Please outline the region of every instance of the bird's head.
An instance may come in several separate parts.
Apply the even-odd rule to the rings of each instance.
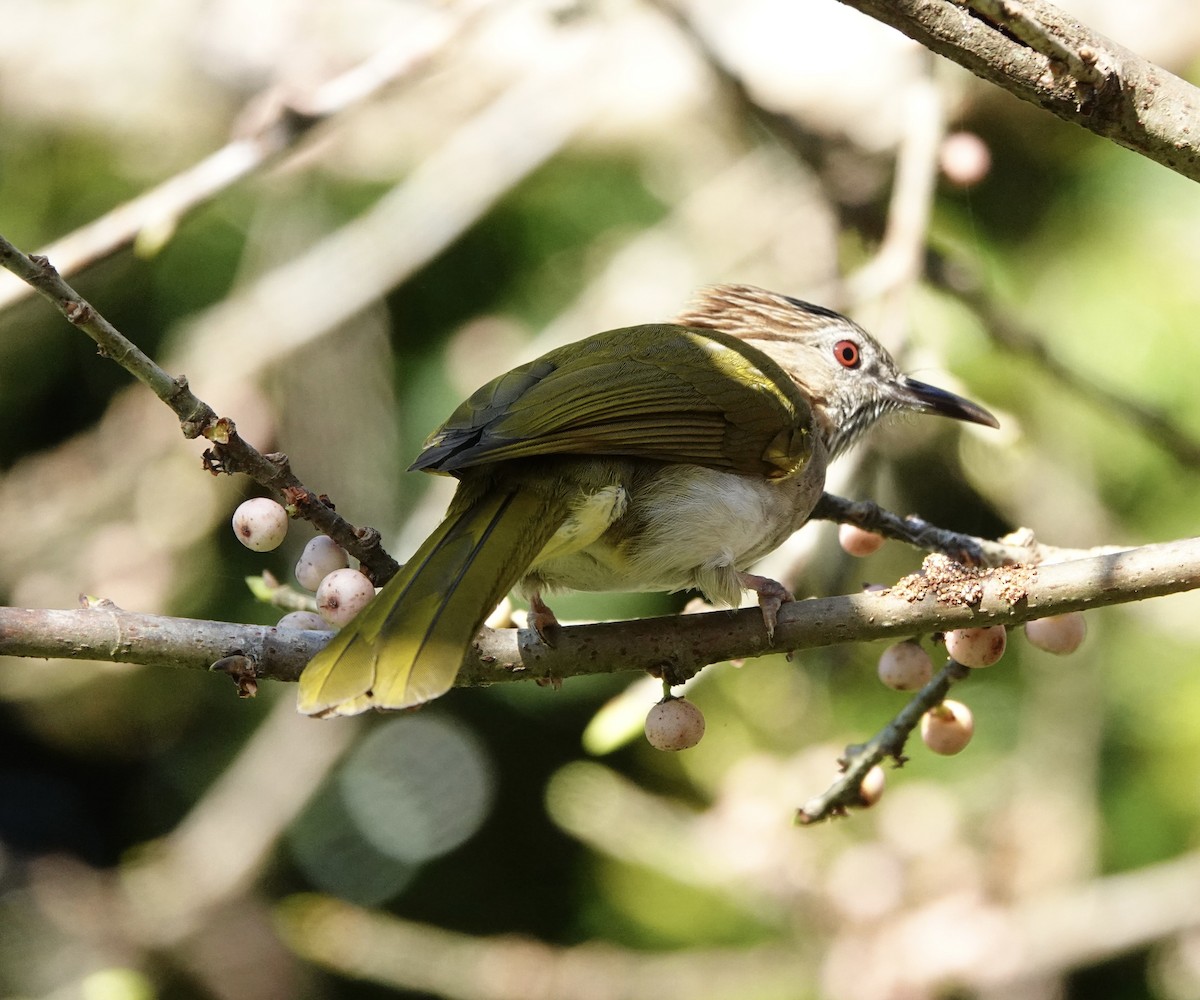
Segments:
[[[837,312],[790,297],[748,285],[718,285],[705,290],[675,322],[688,326],[720,330],[743,340],[770,356],[788,373],[807,396],[828,453],[833,458],[853,445],[878,419],[888,413],[905,411],[935,414],[997,428],[996,418],[979,405],[948,391],[917,381],[900,372],[891,356],[867,331]]]

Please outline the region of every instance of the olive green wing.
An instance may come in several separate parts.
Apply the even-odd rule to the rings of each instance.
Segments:
[[[812,413],[799,388],[769,356],[731,335],[669,324],[612,330],[555,350],[488,383],[464,402],[429,440],[412,468],[450,473],[483,463],[555,454],[620,456],[689,464],[778,478],[793,474],[805,465],[811,453]]]

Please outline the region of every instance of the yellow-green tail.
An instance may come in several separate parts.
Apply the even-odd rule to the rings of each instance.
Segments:
[[[461,486],[444,521],[365,609],[308,663],[299,681],[298,709],[306,715],[353,715],[372,708],[395,709],[411,707],[440,696],[452,685],[468,648],[489,613],[512,588],[563,520],[544,497],[526,489],[499,490],[467,500]]]

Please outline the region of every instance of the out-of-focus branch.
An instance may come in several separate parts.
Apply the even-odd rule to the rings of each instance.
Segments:
[[[938,172],[938,154],[945,127],[945,114],[942,96],[935,81],[928,76],[911,82],[907,88],[905,106],[905,128],[897,152],[894,178],[883,239],[871,260],[847,278],[845,291],[848,307],[858,306],[876,299],[883,299],[882,310],[885,320],[894,330],[874,330],[884,342],[894,346],[900,332],[908,323],[908,312],[905,306],[911,288],[920,279],[925,259],[929,221]]]
[[[462,125],[400,185],[357,218],[296,259],[280,265],[190,322],[173,365],[193,376],[194,385],[208,384],[209,377],[227,381],[228,358],[236,355],[238,377],[251,381],[282,357],[359,314],[451,242],[515,184],[555,153],[602,107],[606,88],[595,80],[609,67],[608,33],[593,25],[574,25],[563,29],[563,43],[543,62],[531,66],[491,102]],[[374,558],[364,545],[378,536],[355,540],[353,527],[347,532],[314,521],[318,529],[332,536],[363,563],[378,582],[392,573],[395,563]],[[310,505],[316,517],[332,521],[337,516],[322,502]],[[259,470],[275,489],[287,488],[288,482],[271,480],[274,469]],[[283,498],[302,508],[311,492]],[[221,467],[233,472],[236,463],[225,462]]]
[[[773,643],[767,639],[758,608],[563,627],[550,647],[531,630],[483,630],[468,655],[455,684],[477,686],[512,680],[554,679],[624,671],[662,672],[679,682],[710,663],[851,642],[897,638],[964,627],[1001,624],[1014,625],[1040,617],[1134,601],[1200,588],[1200,537],[1011,570],[978,570],[951,585],[914,586],[913,577],[900,589],[786,603],[781,607]],[[0,655],[112,660],[207,669],[215,662],[231,655],[245,656],[254,677],[293,681],[326,638],[323,633],[139,615],[110,608],[63,611],[0,608]]]
[[[1190,853],[1155,865],[1033,894],[1004,906],[969,892],[879,923],[876,929],[857,940],[853,954],[887,955],[891,961],[875,963],[880,974],[871,977],[872,995],[939,995],[947,990],[967,991],[972,995],[1028,995],[1028,983],[1037,976],[1057,975],[1135,951],[1200,923],[1200,854]],[[842,981],[862,982],[854,968],[845,965],[834,974]],[[956,947],[945,946],[952,936]]]
[[[811,974],[806,953],[791,943],[654,954],[629,950],[615,945],[588,944],[565,948],[518,936],[476,937],[362,909],[326,896],[294,896],[280,910],[280,928],[286,940],[302,956],[344,975],[453,1000],[622,1000],[651,996],[661,1000],[712,1000],[734,996],[790,996]]]
[[[823,995],[887,997],[940,994],[947,990],[1019,993],[1033,976],[1064,973],[1144,946],[1200,923],[1200,855],[1190,854],[1167,862],[1050,891],[1006,905],[990,902],[969,890],[876,923],[853,939],[826,967]],[[641,996],[703,998],[748,994],[785,995],[813,979],[802,948],[789,939],[735,952],[693,950],[671,955],[652,955],[609,947],[560,948],[535,940],[464,935],[370,911],[328,897],[300,896],[286,901],[279,916],[283,935],[301,955],[345,976],[462,1000],[576,1000],[606,1000]],[[875,956],[864,992],[863,956]]]
[[[1200,90],[1108,39],[1044,0],[841,0],[848,5],[902,31],[926,47],[1021,98],[1137,152],[1193,180],[1200,180]]]
[[[559,43],[457,129],[398,185],[361,214],[295,258],[276,267],[191,320],[186,327],[188,371],[236,349],[241,373],[250,378],[279,358],[335,328],[375,302],[450,245],[510,189],[560,151],[579,130],[594,118],[603,105],[607,50],[613,38],[599,26],[583,24],[560,28]]]
[[[1200,443],[1166,412],[1139,402],[1094,381],[1059,358],[1049,346],[1050,339],[1024,324],[984,289],[983,283],[965,262],[934,255],[929,262],[929,276],[931,281],[957,298],[975,313],[994,342],[1004,349],[1035,362],[1040,372],[1049,376],[1109,414],[1118,414],[1130,425],[1138,428],[1149,442],[1164,450],[1182,466],[1200,470]]]
[[[263,870],[279,837],[301,810],[360,731],[360,726],[335,727],[315,726],[295,713],[287,699],[276,704],[230,765],[171,832],[122,869],[123,903],[136,940],[159,947],[179,942],[205,922],[222,905],[249,891]],[[271,772],[280,760],[288,761],[289,780],[281,781]]]
[[[307,896],[288,899],[281,911],[281,928],[290,944],[305,957],[343,975],[451,998],[505,1000],[643,998],[709,998],[747,993],[784,993],[813,976],[802,949],[790,940],[735,953],[694,951],[662,956],[598,947],[559,948],[532,940],[477,938],[369,911],[330,898]],[[871,955],[870,993],[862,993],[862,970],[850,968],[827,970],[836,980],[852,976],[858,990],[828,989],[829,995],[927,995],[949,989],[989,992],[1017,991],[1034,976],[1058,974],[1151,944],[1200,922],[1200,855],[1193,854],[1130,872],[1042,893],[1004,906],[966,892],[877,924],[847,944],[845,959],[860,964],[865,953]]]
[[[280,838],[362,730],[360,725],[322,726],[298,715],[286,698],[271,707],[253,733],[191,809],[170,832],[130,853],[118,867],[94,868],[77,858],[45,858],[34,878],[41,905],[99,953],[119,953],[125,956],[171,953],[173,961],[192,962],[213,946],[214,938],[235,952],[254,936],[253,922],[229,919],[230,910],[255,909],[255,882],[261,877]],[[212,992],[216,996],[265,996],[240,984],[239,990]],[[211,967],[201,960],[195,972],[203,981],[212,978]],[[287,780],[280,780],[279,764],[287,761]],[[277,997],[288,995],[277,991],[266,995]]]
[[[388,87],[421,71],[473,23],[487,2],[472,2],[456,6],[445,18],[429,19],[422,28],[380,48],[364,61],[306,93],[287,94],[274,87],[251,100],[240,118],[238,133],[226,145],[180,173],[39,250],[37,254],[53,261],[61,274],[71,275],[135,242],[147,239],[159,243],[177,227],[182,218],[245,178],[272,165],[294,149],[317,126],[372,99]],[[0,276],[0,311],[25,297],[30,287]]]
[[[184,376],[172,377],[111,324],[62,279],[50,262],[39,256],[28,257],[0,235],[0,265],[16,275],[55,305],[65,317],[97,343],[101,354],[112,359],[154,392],[178,416],[184,436],[191,439],[203,436],[213,444],[205,454],[205,466],[214,473],[244,473],[281,497],[289,508],[335,540],[357,558],[373,579],[382,582],[394,575],[399,564],[382,548],[378,531],[370,528],[357,529],[338,514],[326,500],[312,492],[293,474],[285,454],[264,455],[240,437],[232,420],[218,416],[212,408],[192,393]]]

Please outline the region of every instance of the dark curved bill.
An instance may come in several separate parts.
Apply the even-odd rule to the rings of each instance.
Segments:
[[[999,428],[999,423],[991,413],[974,402],[948,391],[910,378],[902,375],[895,385],[894,399],[902,407],[922,412],[931,413],[995,428]]]

